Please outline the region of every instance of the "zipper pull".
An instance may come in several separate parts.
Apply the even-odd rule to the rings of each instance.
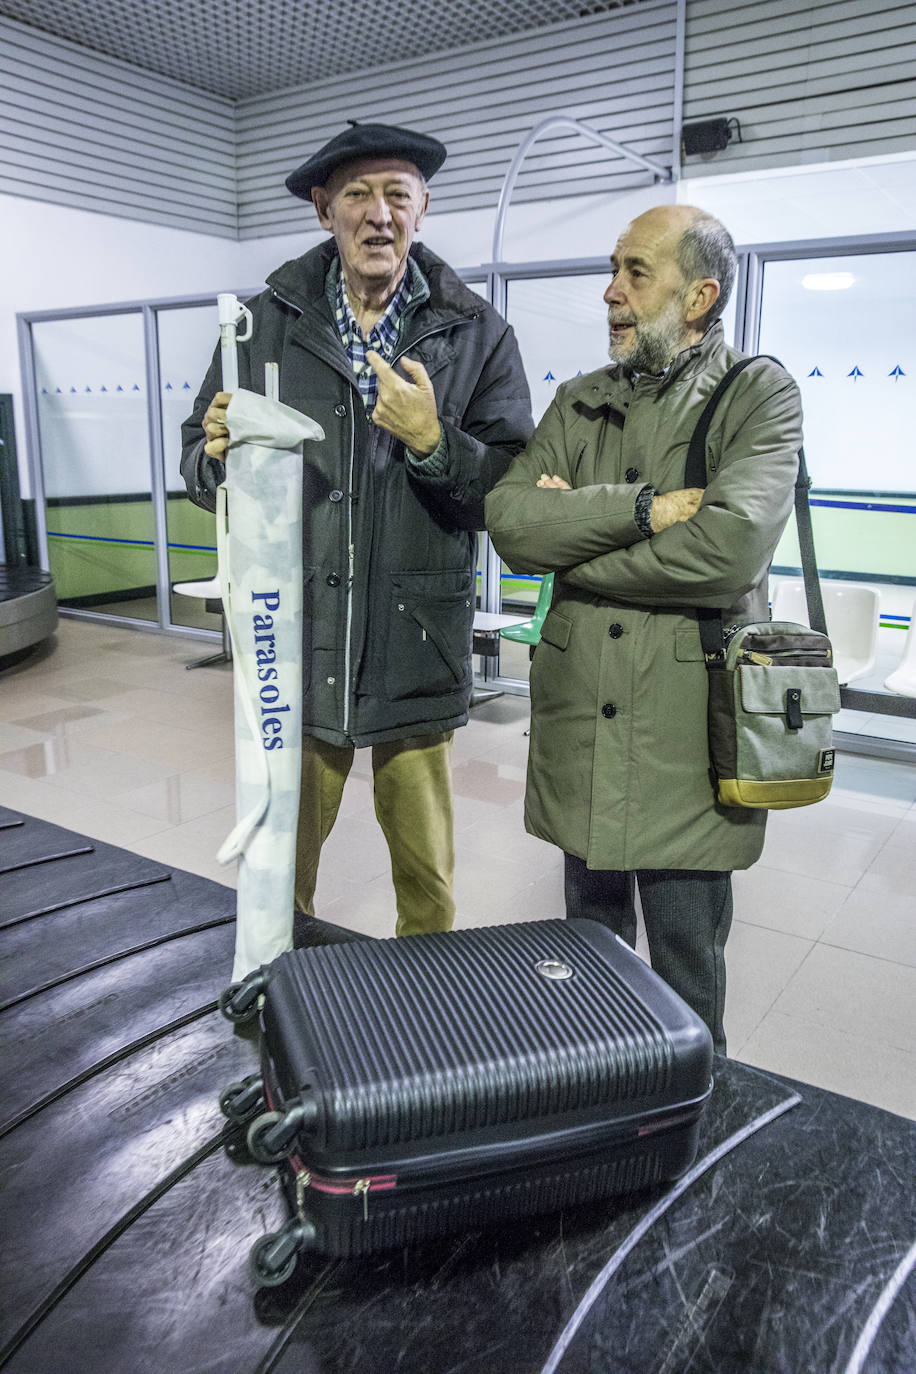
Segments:
[[[304,1199],[305,1190],[309,1187],[311,1179],[310,1172],[304,1171],[296,1176],[296,1211],[301,1217],[303,1213]]]
[[[760,666],[773,666],[773,659],[765,654],[753,651],[747,651],[745,655],[745,661]]]
[[[355,550],[352,543],[348,546],[348,587],[352,587],[354,575]]]
[[[370,1179],[360,1179],[355,1184],[353,1190],[354,1196],[362,1195],[363,1201],[363,1217],[364,1221],[368,1221],[368,1194],[371,1184]]]

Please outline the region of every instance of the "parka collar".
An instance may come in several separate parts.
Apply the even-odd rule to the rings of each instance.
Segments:
[[[693,377],[705,370],[725,347],[724,330],[721,320],[717,320],[707,331],[699,342],[677,354],[663,375],[657,378],[641,377],[646,384],[655,383],[657,397],[662,396],[675,382]],[[611,384],[619,385],[621,381],[632,385],[632,374],[624,364],[613,364],[606,373],[609,385],[608,397],[612,392]]]
[[[298,258],[288,261],[266,277],[267,285],[282,299],[300,311],[310,308],[329,313],[325,292],[326,279],[337,250],[333,239],[328,239]],[[436,315],[444,319],[453,317],[474,318],[480,313],[482,302],[461,281],[457,275],[445,262],[419,242],[414,242],[409,253],[416,262],[430,286],[431,299],[429,305]]]

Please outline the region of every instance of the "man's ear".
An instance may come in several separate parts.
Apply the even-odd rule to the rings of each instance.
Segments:
[[[329,197],[325,186],[313,186],[310,190],[311,199],[315,207],[321,227],[333,233],[332,226],[328,214]]]
[[[688,323],[701,319],[707,315],[719,297],[720,293],[720,286],[718,280],[711,278],[706,279],[699,279],[691,283],[686,294],[686,319]]]
[[[418,209],[415,221],[414,232],[418,231],[422,223],[428,208],[430,196],[427,188],[423,193],[421,203]]]

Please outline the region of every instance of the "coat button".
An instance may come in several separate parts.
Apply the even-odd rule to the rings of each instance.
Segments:
[[[347,412],[347,407],[342,403],[340,403],[335,406],[334,411],[335,415],[339,417],[345,416]]]
[[[341,501],[343,497],[343,491],[336,489],[329,492],[329,501],[336,503]]]
[[[326,581],[328,586],[333,587],[339,586],[341,580],[339,575],[335,573],[332,573],[327,576]]]
[[[623,633],[623,627],[618,623],[614,623],[609,628],[609,634],[612,639],[619,639]]]
[[[602,714],[605,718],[610,719],[616,715],[617,709],[613,703],[605,703],[602,708]]]
[[[625,478],[626,482],[632,484],[638,479],[639,475],[638,469],[634,467],[629,467],[625,473]]]

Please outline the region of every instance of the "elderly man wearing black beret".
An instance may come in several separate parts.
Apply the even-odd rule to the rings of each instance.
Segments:
[[[442,261],[415,240],[429,202],[427,182],[446,159],[446,149],[437,140],[413,131],[377,124],[356,124],[334,138],[288,177],[288,190],[314,203],[321,225],[333,238],[273,272],[263,293],[248,303],[255,317],[252,338],[239,346],[240,386],[262,391],[265,361],[279,361],[280,399],[320,422],[326,438],[308,445],[304,461],[304,555],[303,756],[295,889],[296,907],[311,916],[320,850],[334,823],[356,747],[372,746],[375,811],[388,843],[397,904],[397,935],[450,928],[453,922],[453,828],[449,751],[454,729],[467,721],[471,682],[471,638],[476,592],[476,532],[483,528],[483,499],[533,431],[528,390],[513,330]],[[224,470],[227,394],[221,391],[218,349],[183,433],[182,473],[192,500],[211,511]]]

